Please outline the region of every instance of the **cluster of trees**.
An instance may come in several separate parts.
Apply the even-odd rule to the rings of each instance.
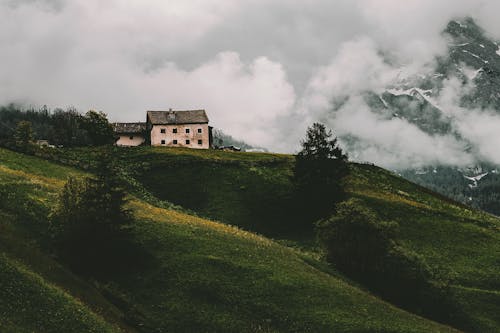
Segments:
[[[424,170],[426,172],[418,172],[414,169],[406,170],[400,172],[403,177],[422,186],[437,192],[447,197],[470,206],[486,211],[495,215],[500,216],[500,207],[498,203],[500,199],[500,176],[497,165],[482,163],[476,166],[477,170],[465,170],[455,167],[440,166],[435,168],[431,167]],[[477,183],[477,186],[471,186],[475,184],[463,176],[481,173],[479,169],[489,173]]]
[[[431,269],[423,257],[403,246],[399,239],[399,225],[394,222],[382,220],[359,199],[346,199],[343,182],[349,171],[347,157],[338,145],[335,137],[321,124],[316,123],[307,130],[306,138],[302,143],[302,149],[296,157],[294,176],[297,193],[303,203],[302,207],[308,211],[307,215],[314,223],[319,242],[324,249],[327,261],[349,277],[363,284],[383,297],[403,307],[439,320],[448,320],[456,315],[448,296],[449,284],[446,275]]]
[[[0,107],[0,142],[14,142],[17,144],[25,144],[33,140],[48,140],[50,144],[68,147],[111,144],[115,140],[112,126],[108,121],[105,113],[91,110],[84,114],[82,114],[72,108],[66,110],[58,109],[51,111],[45,107],[38,109],[30,109],[26,110],[13,104]]]

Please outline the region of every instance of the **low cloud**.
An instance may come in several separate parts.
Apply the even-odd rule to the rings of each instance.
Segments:
[[[295,152],[308,124],[322,120],[343,136],[356,136],[363,138],[351,155],[389,167],[434,163],[468,162],[478,157],[462,151],[463,143],[454,137],[431,136],[401,119],[384,119],[368,108],[361,97],[367,91],[380,92],[406,77],[429,72],[434,65],[435,57],[446,52],[446,42],[440,34],[450,19],[472,15],[494,38],[500,38],[500,23],[496,18],[500,5],[494,0],[411,0],[403,2],[392,0],[319,0],[301,1],[241,0],[150,1],[44,0],[4,1],[0,5],[0,63],[0,104],[15,102],[31,105],[74,106],[83,111],[93,108],[107,112],[112,120],[129,121],[143,120],[146,109],[167,109],[207,108],[213,125],[234,136],[275,151]],[[491,155],[497,121],[493,112],[481,111],[480,121],[472,122],[465,110],[457,109],[456,100],[461,91],[450,89],[439,98],[445,111],[453,114],[455,130],[472,141],[481,157]],[[339,109],[333,104],[339,100],[347,102]]]

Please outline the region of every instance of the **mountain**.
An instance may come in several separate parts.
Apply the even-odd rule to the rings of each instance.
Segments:
[[[454,161],[444,161],[445,157],[441,158],[441,163],[431,163],[413,168],[394,168],[397,173],[408,179],[461,202],[500,216],[500,208],[497,203],[500,198],[500,179],[494,145],[488,138],[487,130],[493,133],[487,126],[494,117],[500,115],[500,48],[498,43],[490,38],[470,17],[465,19],[451,21],[443,32],[443,36],[448,42],[448,53],[438,57],[432,70],[413,76],[405,75],[405,68],[401,68],[401,75],[396,83],[388,87],[382,92],[364,92],[363,98],[372,111],[385,120],[400,119],[413,125],[431,138],[445,138],[444,145],[453,140],[457,147],[463,147],[463,158],[455,157]],[[342,138],[348,152],[355,156],[360,146],[370,147],[370,143],[363,143],[354,133]],[[431,146],[422,148],[429,150],[440,148]],[[450,94],[456,101],[450,101]]]
[[[293,234],[285,231],[292,228],[293,217],[285,209],[293,187],[290,181],[294,157],[288,155],[139,147],[134,149],[102,148],[40,149],[37,154],[49,160],[86,169],[81,171],[45,160],[0,149],[0,213],[10,218],[0,220],[1,230],[11,230],[7,234],[18,250],[0,241],[1,260],[18,263],[21,271],[55,290],[64,290],[67,300],[80,304],[90,325],[105,325],[109,331],[144,332],[158,331],[277,332],[357,331],[364,332],[441,332],[459,329],[471,332],[496,332],[500,326],[500,283],[497,264],[500,242],[500,219],[457,203],[372,165],[350,164],[351,174],[345,183],[348,196],[362,200],[383,219],[399,223],[403,247],[416,253],[444,276],[450,285],[448,300],[454,316],[445,320],[452,328],[421,318],[423,308],[415,315],[394,307],[350,280],[325,262],[312,233]],[[51,258],[43,231],[48,211],[54,204],[55,195],[68,175],[84,175],[97,165],[96,157],[104,149],[120,161],[123,175],[128,180],[130,197],[129,206],[135,217],[133,231],[135,242],[143,248],[146,255],[140,268],[131,265],[128,269],[94,281],[74,275]],[[34,326],[41,316],[48,316],[52,313],[73,317],[72,313],[62,313],[62,308],[72,310],[63,304],[53,303],[54,308],[38,314],[42,303],[25,300],[0,313],[0,322],[22,331],[58,332],[61,328],[58,321],[49,322],[39,330]],[[1,282],[15,285],[20,291],[11,295],[12,300],[19,292],[32,289],[32,282],[17,286],[15,276]],[[104,331],[82,327],[74,332]],[[31,260],[30,253],[38,253],[37,259]]]

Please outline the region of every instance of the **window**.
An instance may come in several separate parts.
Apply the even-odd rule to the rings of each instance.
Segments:
[[[190,144],[190,140],[186,140],[186,142],[185,140],[186,144]]]
[[[189,134],[190,133],[190,129],[188,128],[186,128],[185,131],[185,133]]]
[[[200,133],[202,133],[202,129],[200,128],[198,128],[197,132]]]
[[[166,129],[164,128],[162,128],[161,131],[162,134],[166,133]]]
[[[178,143],[177,140],[173,140],[173,144],[177,144]]]
[[[161,140],[161,144],[164,145],[165,144],[165,140]]]
[[[198,145],[202,145],[202,140],[198,140]]]
[[[173,128],[173,132],[174,134],[177,133],[177,128]]]
[[[132,140],[134,139],[134,136],[130,136],[129,139]]]

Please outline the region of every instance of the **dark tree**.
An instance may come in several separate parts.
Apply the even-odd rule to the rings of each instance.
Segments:
[[[337,205],[336,214],[328,219],[317,222],[316,226],[319,240],[326,253],[327,261],[333,263],[337,269],[353,279],[361,283],[388,300],[408,310],[431,317],[432,319],[450,322],[456,319],[459,314],[454,307],[454,301],[449,296],[449,289],[450,277],[448,273],[435,271],[427,264],[423,256],[403,246],[399,239],[397,223],[382,220],[359,199],[351,199]]]
[[[102,112],[98,112],[91,110],[85,114],[84,119],[84,125],[92,141],[93,145],[101,145],[110,144],[114,142],[114,134],[113,129],[111,125],[108,121],[106,114]]]
[[[349,170],[347,160],[347,156],[343,153],[331,131],[326,129],[324,125],[319,123],[314,123],[313,126],[308,128],[306,138],[302,143],[302,149],[296,156],[294,171],[294,182],[296,186],[297,199],[299,200],[305,218],[311,222],[330,215],[334,208],[335,203],[340,201],[344,198],[343,184],[343,180],[348,174]]]
[[[25,147],[30,143],[33,141],[33,131],[31,122],[27,121],[21,121],[17,123],[16,129],[14,134],[14,138],[15,142],[18,147]]]
[[[102,156],[96,177],[74,178],[69,178],[67,182],[59,196],[59,203],[51,215],[51,229],[59,255],[75,270],[84,273],[90,273],[102,270],[121,260],[118,248],[128,239],[127,228],[132,220],[128,210],[124,208],[126,201],[126,193],[120,183],[116,169],[108,157]]]
[[[326,251],[328,261],[333,263],[341,270],[355,276],[365,276],[381,269],[381,264],[390,251],[395,245],[394,240],[397,234],[397,224],[393,222],[388,222],[380,221],[374,212],[364,206],[361,201],[355,199],[351,199],[337,205],[336,214],[330,218],[317,223],[318,236],[321,243],[324,247]]]

